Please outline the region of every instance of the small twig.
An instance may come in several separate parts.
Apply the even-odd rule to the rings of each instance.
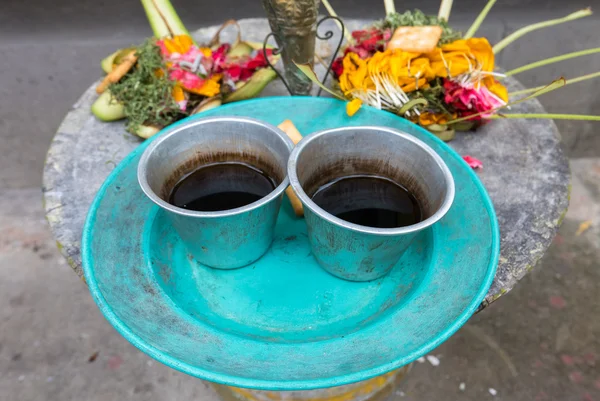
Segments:
[[[496,54],[498,53],[515,40],[526,34],[535,30],[559,24],[584,17],[588,16],[592,14],[591,8],[587,8],[570,14],[565,17],[541,22],[529,25],[518,30],[514,32],[510,35],[505,38],[495,45],[492,50]]]
[[[600,77],[600,72],[596,72],[596,73],[589,74],[574,78],[567,79],[566,81],[566,85],[567,85],[579,82],[597,77]],[[509,93],[509,97],[521,95],[529,93],[534,92],[543,88],[545,87],[543,86],[537,86],[539,87],[530,88],[517,91]]]
[[[344,29],[344,28],[339,21],[335,21],[335,22],[338,27],[342,32],[344,36],[349,43],[353,43],[353,39],[352,36],[348,30]],[[328,0],[322,0],[322,2],[325,7],[330,15],[334,17],[338,17],[337,13],[335,11],[331,5]]]
[[[497,0],[489,0],[487,4],[480,13],[466,33],[463,38],[468,39],[472,37],[476,32]]]
[[[526,65],[512,70],[505,73],[506,76],[510,76],[529,70],[539,67],[569,59],[592,54],[600,52],[600,46],[599,48],[589,49],[570,53],[563,55],[550,58],[542,60],[532,63]]]
[[[438,14],[438,19],[441,20],[445,20],[446,22],[450,19],[449,18],[451,12],[453,1],[454,0],[442,0],[440,6],[440,8]]]
[[[315,57],[320,64],[325,68],[329,67],[328,66],[324,59],[320,56],[317,54],[315,54]]]

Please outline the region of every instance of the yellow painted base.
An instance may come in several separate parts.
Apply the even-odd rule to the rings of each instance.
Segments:
[[[399,369],[377,377],[364,381],[347,385],[317,390],[297,391],[271,391],[253,390],[235,387],[213,384],[214,388],[223,401],[379,401],[383,400],[394,391],[409,371],[411,364]]]

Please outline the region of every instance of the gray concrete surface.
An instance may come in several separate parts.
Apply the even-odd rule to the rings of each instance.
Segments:
[[[432,353],[441,361],[438,367],[429,362],[417,363],[405,383],[394,395],[394,401],[485,400],[566,400],[581,401],[600,400],[600,303],[597,295],[600,290],[600,239],[600,159],[578,159],[572,162],[573,177],[572,205],[558,236],[541,264],[509,294],[474,318],[454,336]],[[39,188],[5,190],[0,198],[0,306],[0,401],[25,400],[157,400],[197,400],[216,401],[212,389],[202,382],[166,367],[139,352],[110,327],[95,306],[85,286],[56,251],[54,241],[44,223]],[[592,220],[593,227],[579,236],[575,235],[580,222]],[[495,397],[490,394],[490,388],[498,391]]]
[[[57,127],[69,107],[99,74],[99,59],[118,47],[137,42],[150,33],[137,0],[76,1],[4,0],[0,12],[0,200],[0,401],[27,400],[186,400],[216,400],[208,385],[158,364],[132,347],[109,326],[93,303],[86,288],[59,255],[42,216],[40,182],[45,152]],[[429,362],[417,363],[410,377],[395,395],[394,400],[509,400],[513,401],[574,400],[600,400],[599,292],[600,228],[600,137],[598,124],[559,122],[567,153],[572,157],[573,185],[570,210],[556,240],[539,266],[507,296],[471,320],[461,331],[434,352],[441,364],[434,366]],[[517,42],[500,55],[499,63],[509,69],[541,58],[600,45],[598,38],[599,16],[536,33]],[[564,15],[586,5],[599,6],[600,1],[499,0],[482,33],[496,39],[526,23]],[[214,24],[231,17],[240,18],[261,15],[259,1],[221,0],[217,3],[198,0],[173,0],[191,29],[203,24]],[[576,84],[541,99],[550,112],[599,113],[599,81]],[[570,76],[599,71],[599,55],[518,76],[520,80],[538,86],[560,75]],[[351,17],[377,17],[383,12],[379,2],[331,0],[340,14]],[[457,0],[451,20],[461,27],[467,27],[485,1]],[[396,5],[409,8],[417,6],[434,13],[439,2],[408,0]],[[593,228],[576,237],[580,223],[591,219]]]

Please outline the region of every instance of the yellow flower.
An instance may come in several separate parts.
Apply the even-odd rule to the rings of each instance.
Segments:
[[[492,76],[486,76],[483,80],[483,84],[487,87],[490,92],[497,96],[506,103],[508,103],[508,92],[505,86],[498,81]]]
[[[430,61],[436,76],[447,78],[449,73],[451,78],[473,70],[479,70],[489,72],[493,71],[494,67],[494,54],[491,46],[486,38],[471,38],[466,40],[461,39],[437,48],[432,52],[426,55]]]
[[[385,110],[396,111],[409,100],[406,94],[416,90],[429,88],[429,82],[438,77],[447,78],[454,78],[467,73],[466,79],[475,85],[483,84],[496,96],[506,102],[508,98],[506,88],[491,75],[494,68],[494,53],[486,38],[471,38],[458,40],[440,47],[429,53],[415,53],[389,49],[383,52],[376,52],[372,57],[363,60],[354,52],[347,53],[343,60],[343,71],[339,78],[340,88],[346,97],[353,99],[347,106],[347,114],[353,116],[363,103]],[[434,115],[425,112],[419,119],[420,125],[429,125],[435,123],[443,124],[448,121],[446,114]],[[417,118],[415,114],[411,117],[409,112],[406,117]]]
[[[220,91],[220,81],[222,78],[222,74],[213,74],[210,78],[205,81],[203,85],[199,88],[184,88],[188,91],[202,96],[211,97],[217,95]]]
[[[442,125],[445,124],[452,119],[456,118],[456,112],[451,116],[443,112],[437,113],[433,113],[425,111],[427,112],[422,112],[418,118],[417,122],[422,126],[428,126],[434,124],[438,124]]]
[[[360,109],[362,105],[362,101],[356,98],[346,104],[346,109],[347,115],[351,117]]]
[[[202,47],[200,48],[199,49],[205,57],[211,57],[212,55],[212,50],[210,48]]]
[[[165,49],[167,50],[169,54],[177,53],[180,54],[184,54],[188,52],[193,46],[195,46],[191,37],[187,35],[177,35],[172,38],[167,38],[163,39]],[[197,48],[205,57],[212,57],[212,52],[210,48]]]
[[[376,90],[377,84],[391,81],[404,92],[410,92],[420,88],[427,88],[430,80],[434,79],[436,75],[427,58],[418,53],[413,53],[396,50],[387,50],[383,52],[377,52],[370,58],[366,60],[360,59],[356,53],[348,53],[343,60],[344,70],[339,79],[341,89],[346,96],[350,95],[355,91],[363,91]]]
[[[190,48],[193,44],[192,39],[187,35],[177,35],[172,38],[167,38],[163,39],[166,50],[171,54],[174,53],[185,54]]]
[[[179,102],[185,100],[185,95],[181,86],[179,85],[175,85],[172,90],[172,96],[175,102]]]
[[[367,63],[356,54],[349,52],[343,60],[344,71],[340,78],[340,88],[345,94],[356,88],[362,88],[364,83],[365,78],[367,78]]]

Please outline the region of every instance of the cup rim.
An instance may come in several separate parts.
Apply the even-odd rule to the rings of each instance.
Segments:
[[[289,185],[289,178],[286,168],[284,172],[285,175],[280,184],[266,196],[254,202],[244,206],[228,210],[208,212],[189,210],[175,206],[165,201],[152,190],[149,184],[146,176],[148,160],[151,156],[162,143],[173,136],[177,135],[183,131],[200,125],[218,122],[237,122],[258,125],[268,129],[279,136],[287,146],[290,151],[290,156],[294,146],[291,139],[280,129],[268,123],[253,118],[236,116],[200,117],[193,116],[165,128],[156,135],[152,142],[144,151],[138,163],[137,176],[139,185],[146,196],[154,203],[161,208],[183,216],[203,218],[217,218],[237,215],[257,209],[270,202],[282,194]]]
[[[396,235],[413,233],[425,229],[440,220],[448,211],[452,205],[455,195],[455,186],[453,177],[449,169],[441,157],[429,146],[422,141],[407,133],[392,128],[376,126],[355,126],[351,127],[341,127],[319,131],[306,136],[296,145],[291,154],[288,163],[288,176],[292,187],[304,205],[321,218],[340,227],[367,234],[384,235]],[[320,207],[306,194],[299,181],[297,173],[297,161],[300,155],[309,143],[321,137],[342,131],[349,131],[351,130],[374,130],[386,132],[412,142],[421,148],[433,158],[443,175],[447,187],[447,191],[442,203],[435,213],[426,219],[416,224],[395,228],[379,228],[360,225],[343,220],[331,214]]]

